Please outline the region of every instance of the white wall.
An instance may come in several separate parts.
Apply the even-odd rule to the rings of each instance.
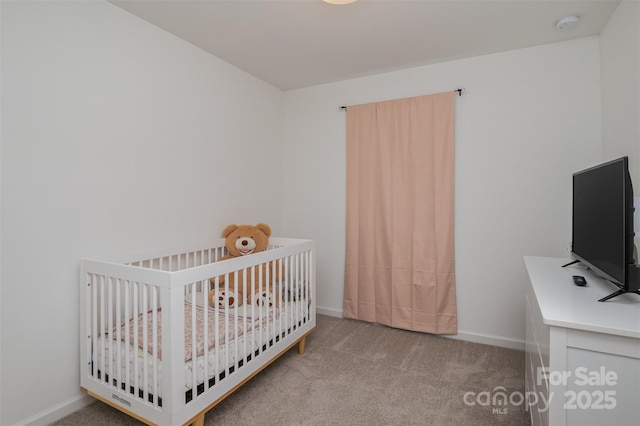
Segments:
[[[47,423],[80,400],[78,341],[79,258],[83,257],[217,237],[229,222],[254,223],[260,220],[271,224],[275,233],[282,235],[282,92],[106,2],[1,2],[2,30],[1,286],[1,425],[19,422]]]
[[[635,185],[635,195],[640,197],[640,2],[627,0],[621,3],[607,23],[601,34],[601,63],[603,110],[602,121],[603,131],[604,159],[612,159],[625,155],[629,156],[632,179]]]
[[[577,40],[405,70],[292,91],[285,93],[285,228],[289,234],[304,234],[318,241],[318,303],[320,312],[338,315],[342,312],[345,222],[345,114],[337,109],[341,106],[441,92],[463,87],[467,91],[456,100],[456,258],[459,329],[462,338],[522,348],[524,337],[524,289],[527,278],[522,255],[566,256],[570,233],[571,174],[602,159],[599,41],[597,36]]]

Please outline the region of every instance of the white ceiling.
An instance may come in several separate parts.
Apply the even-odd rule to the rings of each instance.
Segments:
[[[599,34],[620,0],[361,0],[348,5],[337,6],[315,0],[110,0],[116,5],[166,30],[229,63],[283,90],[293,89],[456,59],[509,50]],[[578,27],[561,33],[554,27],[557,20],[572,13],[581,17]]]

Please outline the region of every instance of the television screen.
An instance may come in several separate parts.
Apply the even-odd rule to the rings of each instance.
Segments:
[[[629,206],[634,200],[629,200],[630,182],[627,156],[573,174],[573,213],[572,236],[572,253],[581,261],[604,277],[623,287],[627,280],[627,265],[633,262],[633,235],[629,235],[631,220]]]

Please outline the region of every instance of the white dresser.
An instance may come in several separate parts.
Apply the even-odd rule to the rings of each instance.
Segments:
[[[579,264],[563,267],[570,259],[526,256],[524,260],[530,278],[526,293],[526,398],[533,425],[640,425],[640,295],[624,294],[604,302],[597,301],[617,290],[614,285],[596,276]],[[575,286],[571,275],[583,275],[587,281],[586,287]]]

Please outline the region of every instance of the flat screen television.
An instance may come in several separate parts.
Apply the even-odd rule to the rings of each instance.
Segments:
[[[617,291],[599,300],[604,301],[624,293],[631,292],[639,294],[640,275],[634,257],[634,225],[633,221],[634,199],[632,184],[628,168],[628,157],[624,157],[606,162],[573,174],[572,219],[572,232],[571,253],[576,260],[570,263],[580,262],[618,287]]]

